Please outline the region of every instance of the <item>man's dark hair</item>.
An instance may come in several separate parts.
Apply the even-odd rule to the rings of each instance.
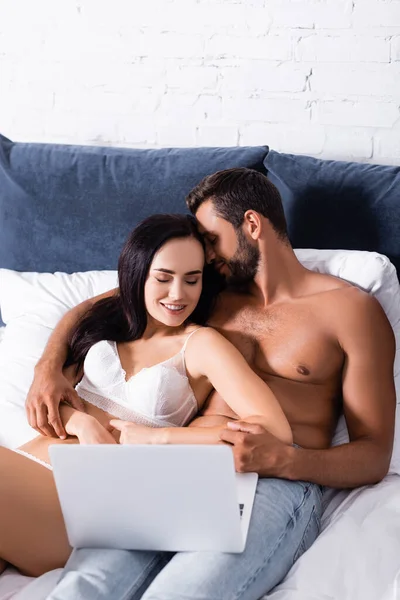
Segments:
[[[220,171],[206,177],[187,195],[186,202],[189,210],[195,215],[201,204],[211,199],[217,215],[229,222],[237,229],[243,224],[244,215],[247,210],[254,210],[267,218],[280,238],[288,240],[287,226],[280,195],[278,189],[260,172],[246,168],[233,168]]]

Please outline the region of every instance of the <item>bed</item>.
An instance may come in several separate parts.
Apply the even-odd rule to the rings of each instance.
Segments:
[[[263,171],[279,188],[283,198],[292,243],[298,250],[299,259],[310,268],[337,274],[377,296],[389,317],[400,348],[400,291],[398,277],[400,262],[400,168],[320,160],[308,157],[278,154],[267,147],[137,150],[14,143],[0,135],[0,309],[5,328],[0,328],[0,444],[15,448],[35,435],[26,422],[23,405],[33,374],[33,367],[58,319],[71,307],[82,300],[114,286],[116,259],[125,236],[135,223],[153,212],[183,212],[185,195],[204,175],[223,168],[245,166]],[[275,600],[393,600],[400,598],[400,430],[397,423],[396,440],[390,472],[380,484],[350,491],[328,490],[324,492],[324,512],[321,536],[293,567],[282,583],[264,598]],[[43,600],[57,581],[59,569],[35,580],[8,569],[0,578],[0,600]],[[345,441],[347,432],[342,419],[335,435],[335,444]],[[400,400],[400,358],[398,349],[395,368],[397,395]]]

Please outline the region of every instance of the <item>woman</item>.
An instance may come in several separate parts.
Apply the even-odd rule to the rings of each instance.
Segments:
[[[220,427],[185,427],[201,408],[212,389],[216,389],[240,418],[259,423],[284,442],[293,442],[290,427],[279,404],[269,388],[251,369],[239,351],[215,330],[205,327],[215,296],[215,286],[205,264],[204,246],[192,217],[179,215],[154,215],[143,222],[132,232],[122,251],[118,266],[119,290],[113,297],[99,300],[79,323],[72,337],[66,367],[70,377],[78,381],[77,390],[85,404],[86,412],[79,412],[65,403],[60,410],[68,437],[65,441],[39,436],[15,451],[0,448],[0,554],[3,568],[8,561],[27,574],[36,576],[65,564],[70,552],[48,456],[48,446],[53,443],[117,443],[119,432],[110,426],[110,420],[117,419],[137,423],[138,443],[218,443]]]

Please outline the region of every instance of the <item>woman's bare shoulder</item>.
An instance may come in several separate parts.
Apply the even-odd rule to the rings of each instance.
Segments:
[[[214,328],[210,326],[196,326],[187,331],[187,336],[190,336],[190,340],[188,340],[188,348],[189,346],[196,352],[208,352],[213,354],[216,347],[222,343],[227,342],[226,338]]]

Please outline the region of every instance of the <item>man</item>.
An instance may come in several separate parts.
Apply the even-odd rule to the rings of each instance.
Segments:
[[[295,560],[309,547],[318,533],[321,510],[321,486],[350,487],[379,482],[388,471],[393,442],[395,403],[393,372],[395,344],[391,328],[378,302],[367,294],[339,279],[307,270],[298,261],[289,243],[281,200],[277,189],[260,173],[246,169],[230,169],[207,177],[188,195],[187,204],[197,219],[207,244],[207,258],[235,287],[224,292],[219,299],[211,324],[236,345],[256,372],[267,382],[280,402],[293,430],[294,446],[285,445],[259,426],[233,420],[221,434],[221,439],[232,447],[237,471],[257,471],[260,476],[246,549],[243,554],[203,553],[152,553],[111,550],[80,550],[73,553],[62,578],[49,600],[91,598],[163,600],[204,599],[211,600],[256,599],[274,587],[286,574]],[[38,366],[27,404],[30,423],[42,433],[63,434],[63,429],[58,414],[58,402],[65,398],[77,407],[79,401],[62,374],[69,330],[95,299],[76,307],[65,316],[56,329]],[[214,392],[202,414],[193,423],[209,427],[233,416],[223,400]],[[332,437],[340,411],[345,415],[351,442],[331,449]],[[131,424],[122,425],[124,439],[129,442]]]

